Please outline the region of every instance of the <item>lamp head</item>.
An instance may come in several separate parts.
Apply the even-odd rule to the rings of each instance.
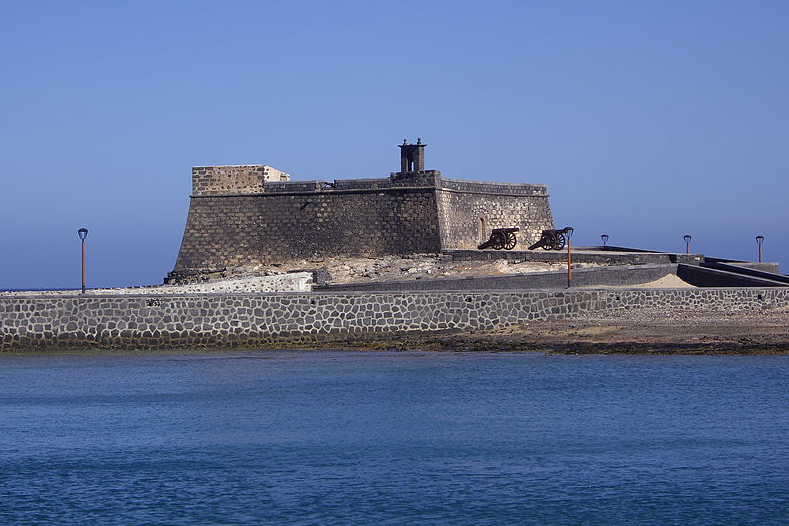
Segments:
[[[565,228],[566,234],[566,236],[568,239],[572,237],[574,231],[573,227],[567,227]]]
[[[602,242],[603,240],[603,242],[604,247],[607,243],[609,239],[609,235],[606,234],[602,234],[601,237]]]
[[[691,235],[687,235],[686,233],[683,238],[687,245],[688,244],[689,244],[691,240]]]
[[[756,236],[756,240],[757,244],[761,246],[764,240],[764,236],[758,235],[760,236]]]
[[[89,231],[85,228],[81,228],[76,232],[78,232],[79,238],[83,241],[86,239],[88,232]]]

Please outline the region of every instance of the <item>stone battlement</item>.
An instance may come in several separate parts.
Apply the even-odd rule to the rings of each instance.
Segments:
[[[194,193],[192,197],[224,195],[252,195],[278,193],[328,192],[355,190],[385,190],[412,187],[424,187],[447,191],[497,195],[510,195],[547,196],[546,185],[519,183],[505,183],[448,179],[441,178],[441,171],[434,170],[411,174],[392,173],[388,178],[336,179],[332,182],[317,180],[257,180],[254,171],[246,169],[251,167],[238,167],[217,166],[193,168],[193,187],[199,187],[200,191]],[[204,183],[205,173],[209,170],[216,174],[222,174],[209,185]],[[221,186],[222,175],[228,178]],[[289,175],[276,171],[284,176]],[[263,166],[269,170],[275,169]]]

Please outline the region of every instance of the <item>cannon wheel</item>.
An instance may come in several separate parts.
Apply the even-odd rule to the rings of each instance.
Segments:
[[[556,238],[556,240],[553,247],[555,250],[560,250],[564,248],[566,242],[564,234],[558,234]]]
[[[556,234],[549,234],[542,239],[542,248],[545,250],[552,250],[554,247],[557,241],[555,235]]]
[[[500,232],[496,232],[491,236],[492,246],[496,250],[501,250],[504,246],[506,240],[504,235]]]
[[[507,250],[512,250],[516,245],[517,241],[516,236],[514,232],[507,232],[506,236],[506,240],[504,244],[503,248]]]

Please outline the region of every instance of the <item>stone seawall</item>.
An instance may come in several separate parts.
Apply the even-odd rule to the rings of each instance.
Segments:
[[[536,320],[568,318],[578,314],[655,307],[670,310],[758,310],[789,306],[789,288],[749,288],[745,289],[623,289],[548,291],[441,292],[242,294],[209,294],[154,296],[0,296],[0,350],[55,349],[151,349],[253,347],[299,342],[308,343],[321,340],[329,335],[422,331],[486,329]]]

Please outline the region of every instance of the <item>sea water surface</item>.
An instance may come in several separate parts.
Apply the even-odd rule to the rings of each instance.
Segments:
[[[538,354],[284,351],[236,351],[203,353],[0,355],[0,525],[233,524],[595,525],[628,524],[650,525],[789,524],[789,357],[693,356],[547,356]]]

